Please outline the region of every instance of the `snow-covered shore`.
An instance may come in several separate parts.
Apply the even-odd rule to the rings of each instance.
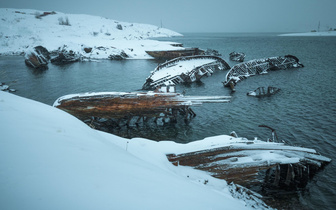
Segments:
[[[0,8],[0,55],[17,55],[24,54],[27,50],[39,45],[46,47],[48,51],[56,51],[65,48],[69,51],[71,50],[82,55],[84,57],[96,59],[107,59],[109,55],[124,52],[132,59],[141,59],[152,58],[144,51],[149,50],[163,50],[178,49],[178,47],[173,47],[171,42],[162,42],[155,40],[149,38],[160,37],[182,36],[181,34],[164,28],[146,24],[122,22],[101,17],[96,16],[72,14],[66,14],[59,12],[30,10],[28,9],[16,9]],[[92,51],[88,53],[84,51],[84,48],[92,48]]]
[[[34,101],[0,91],[0,131],[1,141],[0,154],[0,209],[7,209],[228,209],[252,209],[251,205],[258,206],[253,200],[244,199],[244,195],[234,195],[224,180],[215,179],[204,172],[185,167],[176,167],[169,163],[164,152],[180,149],[179,144],[170,141],[156,142],[144,139],[126,139],[92,129],[74,117],[56,108]],[[207,143],[212,144],[217,140],[210,137]],[[228,136],[220,136],[222,140],[233,138]],[[198,147],[199,142],[191,146]]]
[[[278,36],[336,36],[336,31],[327,31],[323,32],[313,32],[299,33],[295,33],[281,34]]]

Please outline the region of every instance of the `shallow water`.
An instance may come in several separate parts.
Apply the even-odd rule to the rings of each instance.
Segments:
[[[232,103],[222,104],[206,104],[193,108],[197,115],[188,125],[180,121],[175,125],[166,126],[146,125],[124,129],[115,130],[115,134],[129,138],[136,137],[143,137],[155,140],[171,140],[184,143],[215,135],[228,134],[234,130],[238,135],[252,139],[256,136],[265,139],[270,137],[270,131],[264,128],[259,128],[258,125],[263,124],[275,128],[280,139],[295,145],[300,145],[315,149],[325,156],[335,159],[336,143],[336,96],[334,87],[336,83],[336,37],[281,37],[274,34],[187,34],[183,37],[161,39],[183,43],[187,47],[199,47],[203,49],[208,48],[218,50],[226,61],[232,66],[236,63],[229,61],[229,53],[233,51],[245,52],[246,56],[245,60],[291,54],[297,56],[305,68],[274,71],[267,74],[251,77],[238,83],[236,87],[236,92],[232,94],[228,88],[224,88],[222,84],[227,71],[217,72],[212,77],[202,78],[202,83],[195,83],[188,85],[177,85],[177,92],[186,91],[186,95],[232,95]],[[71,64],[60,67],[49,64],[49,69],[45,71],[36,71],[25,66],[23,56],[2,56],[0,60],[0,81],[18,90],[15,94],[51,105],[57,98],[66,94],[97,91],[132,91],[139,90],[152,70],[157,66],[158,62],[154,60],[139,60],[84,62]],[[305,191],[294,195],[293,200],[287,198],[283,203],[299,204],[296,208],[321,209],[336,209],[336,182],[333,176],[336,172],[336,164],[332,162],[312,180]],[[259,87],[269,85],[281,88],[280,92],[270,97],[260,99],[247,96],[246,93]]]

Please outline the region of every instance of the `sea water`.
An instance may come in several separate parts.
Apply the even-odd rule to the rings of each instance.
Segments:
[[[166,38],[160,38],[161,41],[175,41],[181,43],[186,47],[198,47],[202,49],[213,49],[222,54],[222,58],[232,66],[237,63],[229,60],[229,53],[233,51],[246,53],[245,61],[261,58],[277,56],[283,56],[289,54],[297,56],[305,67],[303,68],[272,71],[267,74],[254,76],[240,82],[236,85],[236,92],[232,93],[229,88],[224,88],[222,83],[225,79],[226,71],[216,72],[210,77],[202,78],[202,82],[176,86],[178,92],[185,91],[186,95],[213,96],[232,95],[231,103],[204,104],[198,107],[191,107],[197,115],[187,125],[183,121],[173,125],[145,124],[139,127],[133,126],[127,129],[115,129],[113,133],[127,138],[140,137],[156,140],[169,140],[182,143],[186,143],[216,135],[228,134],[234,130],[240,137],[266,139],[272,137],[269,129],[257,127],[262,124],[276,129],[279,139],[289,143],[315,149],[323,155],[335,160],[336,144],[336,64],[336,37],[286,37],[271,33],[267,34],[250,34],[208,33],[198,34],[192,33],[182,37]],[[140,89],[150,73],[161,62],[154,60],[133,60],[113,61],[107,60],[99,61],[81,62],[60,66],[49,64],[49,69],[44,71],[33,70],[25,66],[23,56],[0,56],[0,81],[17,90],[14,94],[45,103],[51,105],[58,97],[68,94],[86,92],[109,91],[135,91]],[[324,170],[317,174],[303,191],[293,193],[288,196],[279,196],[280,207],[287,208],[336,209],[336,182],[334,176],[336,172],[336,165],[333,160]],[[273,86],[281,89],[279,93],[270,97],[258,98],[247,96],[246,93],[261,86]]]

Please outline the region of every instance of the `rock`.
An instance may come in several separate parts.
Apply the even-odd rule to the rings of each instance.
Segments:
[[[108,58],[112,60],[123,60],[129,57],[123,50],[120,54],[111,54]]]
[[[92,48],[90,47],[85,47],[84,49],[85,53],[91,53],[92,52]]]
[[[25,57],[25,64],[30,67],[36,69],[40,69],[45,70],[43,69],[48,69],[48,61],[50,58],[50,54],[47,49],[41,46],[36,46],[38,47],[34,47],[34,49],[27,51]]]

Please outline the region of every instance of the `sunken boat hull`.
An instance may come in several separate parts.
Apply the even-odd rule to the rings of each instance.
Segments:
[[[205,51],[198,48],[184,48],[186,49],[173,50],[155,51],[147,51],[145,52],[156,59],[163,60],[168,60],[173,59],[179,57],[185,56],[204,55]]]
[[[64,96],[56,100],[53,106],[63,110],[71,114],[84,121],[88,119],[97,118],[113,119],[117,121],[126,119],[128,123],[134,118],[140,119],[157,118],[161,118],[168,119],[172,122],[176,122],[178,116],[183,115],[184,119],[188,120],[196,116],[196,115],[190,107],[204,103],[225,103],[230,101],[230,96],[186,96],[173,92],[155,92],[151,91],[149,92],[106,92],[90,93],[76,94]]]
[[[304,67],[299,61],[297,57],[290,55],[285,56],[273,57],[262,59],[257,59],[242,63],[236,65],[232,67],[228,73],[227,73],[225,81],[223,83],[225,87],[231,87],[234,91],[234,86],[240,81],[252,76],[266,73],[270,70],[277,70],[284,69],[297,68]]]
[[[245,186],[245,187],[262,186],[266,188],[285,189],[295,189],[305,187],[310,179],[320,170],[332,161],[329,158],[322,156],[313,149],[286,145],[284,143],[268,142],[257,140],[248,140],[244,138],[231,138],[229,142],[223,140],[224,143],[220,142],[211,142],[212,146],[209,148],[177,154],[173,153],[166,155],[169,161],[176,166],[188,166],[196,169],[205,171],[214,177]]]
[[[182,83],[189,83],[199,81],[202,77],[206,76],[210,76],[216,71],[230,69],[230,67],[224,60],[219,57],[215,56],[209,56],[202,55],[198,56],[189,56],[176,58],[163,63],[157,66],[151,74],[146,80],[142,88],[144,90],[153,90],[159,87],[163,86],[174,85]]]

